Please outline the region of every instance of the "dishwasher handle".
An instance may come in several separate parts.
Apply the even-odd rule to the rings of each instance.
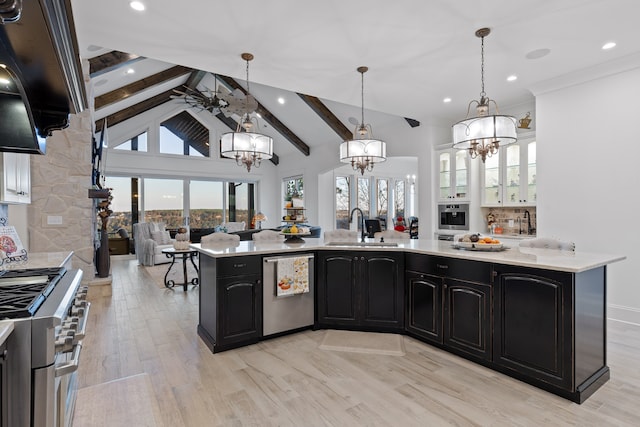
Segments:
[[[305,254],[307,255],[296,256],[298,255],[287,257],[276,257],[264,258],[264,262],[267,263],[273,263],[278,261],[278,259],[288,258],[292,258],[305,257],[308,259],[313,259],[315,255],[311,254]]]

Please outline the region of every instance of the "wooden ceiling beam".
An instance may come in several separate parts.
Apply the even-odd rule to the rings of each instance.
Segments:
[[[136,81],[132,83],[120,88],[96,97],[94,107],[97,110],[113,103],[121,101],[145,90],[151,87],[181,76],[194,71],[190,68],[181,66],[174,66],[174,67]]]
[[[91,76],[93,78],[105,73],[132,63],[145,58],[138,55],[116,51],[112,51],[89,59],[90,78]]]
[[[353,139],[353,134],[329,109],[319,98],[313,96],[297,93],[297,94],[320,118],[327,123],[330,127],[343,141]]]
[[[261,115],[261,117],[290,142],[301,152],[306,156],[310,156],[310,147],[305,143],[292,131],[285,125],[274,115],[259,102],[256,112]],[[232,78],[226,76],[218,75],[219,79],[229,86],[232,90],[239,89],[246,94],[246,90]]]
[[[177,86],[176,88],[168,90],[131,106],[107,116],[107,125],[110,127],[125,121],[137,115],[171,100],[170,96],[175,94],[174,89],[178,89],[182,86]],[[102,131],[103,119],[100,119],[95,122],[97,132]]]

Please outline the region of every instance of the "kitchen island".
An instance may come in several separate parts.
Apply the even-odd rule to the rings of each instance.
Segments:
[[[498,252],[485,252],[454,249],[449,241],[420,240],[359,244],[352,242],[337,245],[326,243],[321,239],[308,239],[300,243],[271,243],[237,242],[230,246],[205,247],[192,245],[200,254],[200,300],[198,334],[214,353],[262,341],[262,293],[274,291],[262,289],[262,257],[310,252],[315,254],[315,328],[329,328],[400,333],[405,334],[579,403],[583,401],[609,379],[609,369],[606,364],[606,265],[623,260],[625,256],[514,247]]]

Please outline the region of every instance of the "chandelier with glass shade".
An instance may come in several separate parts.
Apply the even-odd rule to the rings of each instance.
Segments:
[[[262,160],[267,160],[272,158],[273,154],[273,139],[269,136],[255,132],[254,129],[258,127],[257,117],[251,114],[254,112],[251,106],[257,104],[251,94],[250,96],[249,77],[249,62],[255,57],[249,53],[244,53],[240,56],[246,61],[246,73],[247,93],[244,99],[244,107],[241,119],[235,132],[229,132],[222,135],[220,141],[220,153],[223,157],[235,159],[238,165],[246,167],[247,171],[250,172],[252,167],[256,168],[260,167]]]
[[[513,116],[499,115],[497,103],[486,95],[484,84],[484,38],[490,34],[490,28],[483,28],[476,31],[475,35],[481,39],[481,85],[480,100],[472,100],[468,105],[467,118],[453,125],[453,148],[467,149],[472,159],[480,157],[484,163],[487,158],[498,152],[500,147],[516,142],[516,120]],[[469,119],[469,114],[472,104],[476,105],[477,116]],[[495,106],[495,114],[490,113],[490,103]]]
[[[359,170],[363,176],[365,171],[372,171],[375,163],[384,162],[386,159],[386,143],[380,140],[374,139],[371,124],[365,124],[364,117],[364,73],[368,71],[368,67],[362,66],[356,69],[361,75],[361,123],[356,126],[353,139],[345,141],[340,145],[340,161],[346,163],[350,163],[355,171]]]

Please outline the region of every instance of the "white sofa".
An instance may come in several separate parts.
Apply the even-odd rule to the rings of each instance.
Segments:
[[[133,230],[135,245],[135,251],[139,264],[147,266],[152,266],[157,264],[166,263],[170,261],[161,251],[164,249],[173,247],[174,239],[171,239],[169,233],[166,229],[165,223],[159,222],[145,222],[133,224]]]

